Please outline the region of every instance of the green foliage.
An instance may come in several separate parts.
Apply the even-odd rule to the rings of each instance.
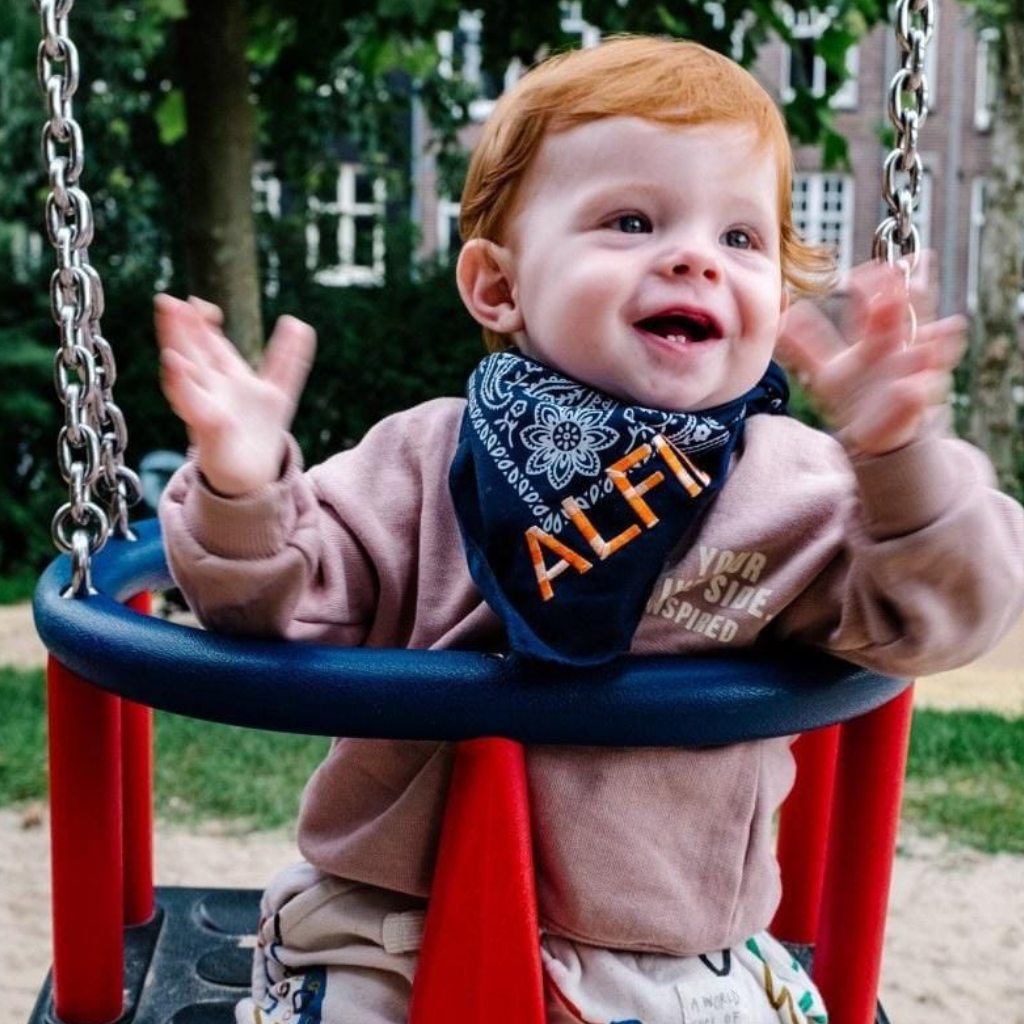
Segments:
[[[74,112],[85,133],[85,166],[80,184],[89,192],[98,229],[89,257],[103,279],[107,310],[102,328],[116,350],[120,375],[115,394],[137,439],[150,433],[135,427],[150,409],[159,408],[149,319],[149,300],[164,261],[181,250],[174,211],[180,204],[175,165],[160,142],[155,112],[167,93],[172,23],[182,14],[181,0],[153,0],[128,6],[100,0],[72,17],[73,33],[81,54],[82,80],[74,99]],[[53,386],[52,362],[58,336],[49,311],[48,281],[54,260],[41,225],[48,184],[38,146],[45,108],[34,75],[39,19],[31,4],[5,5],[0,17],[0,368],[5,384],[0,399],[0,575],[37,571],[55,553],[49,538],[49,520],[67,494],[54,460],[57,432],[63,417]]]
[[[155,116],[158,128],[160,142],[166,146],[171,146],[185,138],[187,127],[185,110],[184,93],[179,89],[172,89],[156,107]]]
[[[30,598],[34,590],[37,580],[37,574],[31,570],[22,570],[11,575],[0,577],[0,606],[24,602]]]
[[[822,416],[809,397],[806,391],[795,377],[790,376],[789,380],[790,392],[790,397],[788,405],[790,414],[801,422],[818,429],[826,430],[827,426]]]
[[[9,311],[0,308],[0,378],[5,382],[0,391],[0,466],[12,468],[0,475],[0,568],[21,575],[30,567],[40,565],[51,553],[48,527],[49,521],[58,504],[59,484],[53,455],[55,436],[52,426],[54,395],[52,381],[52,353],[22,326],[9,322]],[[27,295],[24,302],[32,308]],[[0,259],[0,276],[4,270]]]
[[[452,269],[444,265],[425,267],[418,279],[394,274],[387,289],[326,289],[307,286],[298,292],[283,290],[274,307],[281,310],[302,309],[306,318],[318,328],[318,350],[312,377],[299,409],[294,429],[308,461],[312,463],[356,442],[380,417],[440,395],[463,395],[468,374],[484,353],[479,328],[466,312],[457,294]]]
[[[1009,20],[1015,18],[1019,20],[1024,16],[1019,0],[961,0],[962,4],[971,9],[974,18],[979,27],[991,27],[999,29]]]

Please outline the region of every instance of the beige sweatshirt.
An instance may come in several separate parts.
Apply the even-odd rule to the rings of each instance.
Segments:
[[[982,453],[957,440],[931,436],[889,455],[852,464],[834,439],[785,417],[757,416],[748,422],[743,450],[693,545],[657,582],[632,643],[634,653],[682,655],[784,641],[812,644],[884,673],[915,677],[966,663],[994,644],[1024,608],[1024,514],[1016,503],[993,489],[991,469]],[[222,499],[204,485],[193,463],[179,471],[164,494],[161,515],[172,573],[207,627],[236,634],[380,647],[495,649],[503,646],[502,628],[469,577],[446,479],[466,403],[440,398],[380,422],[359,445],[302,475],[297,449],[291,449],[280,481],[242,499]],[[731,946],[768,925],[779,899],[779,878],[771,841],[772,816],[792,784],[793,764],[787,739],[697,750],[533,746],[527,752],[542,927],[552,932],[605,947],[691,955]],[[449,743],[338,739],[306,787],[299,826],[299,846],[307,860],[332,874],[426,897],[429,889],[451,762]]]

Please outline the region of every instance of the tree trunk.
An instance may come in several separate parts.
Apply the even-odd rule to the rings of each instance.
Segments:
[[[978,305],[972,326],[972,351],[969,438],[990,455],[1002,488],[1018,494],[1022,482],[1018,476],[1022,450],[1020,398],[1024,387],[1024,360],[1020,338],[1020,314],[1018,306],[1024,268],[1024,18],[1006,21],[1001,34],[998,82],[991,140],[991,166],[986,185],[985,219],[979,265]]]
[[[188,0],[188,18],[182,22],[180,39],[187,121],[186,176],[186,237],[189,287],[193,293],[218,304],[225,313],[225,331],[249,361],[254,361],[261,349],[263,337],[251,175],[255,151],[255,116],[250,97],[249,70],[245,55],[247,24],[244,0]]]

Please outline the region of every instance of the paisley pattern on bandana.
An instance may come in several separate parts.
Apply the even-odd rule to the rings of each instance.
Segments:
[[[600,663],[627,649],[649,591],[669,552],[695,535],[700,520],[724,482],[747,416],[757,412],[784,413],[788,393],[785,376],[774,363],[754,390],[729,403],[698,413],[674,413],[624,403],[511,350],[484,358],[469,380],[467,410],[450,475],[450,486],[471,572],[484,597],[504,621],[513,650],[547,660],[583,664]]]
[[[638,406],[627,406],[613,397],[590,388],[511,350],[484,359],[470,381],[467,412],[473,427],[499,473],[504,475],[512,491],[529,507],[538,525],[547,532],[559,534],[567,520],[560,506],[550,507],[545,497],[573,486],[573,495],[585,511],[614,488],[611,479],[603,475],[599,454],[618,444],[631,450],[660,433],[673,445],[694,454],[728,445],[731,431],[727,425],[706,414],[670,413]]]

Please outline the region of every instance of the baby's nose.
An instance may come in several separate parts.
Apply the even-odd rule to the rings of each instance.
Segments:
[[[696,250],[688,250],[672,254],[664,265],[665,273],[672,278],[689,276],[702,277],[708,281],[717,282],[721,276],[721,269],[717,260],[712,254],[704,254]]]

